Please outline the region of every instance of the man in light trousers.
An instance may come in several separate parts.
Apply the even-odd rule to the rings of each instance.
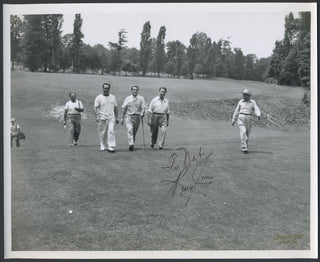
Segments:
[[[232,121],[232,125],[234,125],[236,121],[240,130],[241,146],[243,154],[248,152],[248,145],[249,137],[251,130],[252,126],[253,114],[257,115],[259,122],[261,118],[261,113],[259,108],[254,100],[251,99],[251,94],[249,90],[245,89],[242,94],[243,94],[243,99],[241,99],[238,103],[233,115]]]
[[[155,97],[150,103],[148,110],[148,125],[150,126],[151,136],[151,147],[153,148],[157,141],[159,127],[160,127],[159,150],[162,150],[164,146],[166,133],[166,130],[169,125],[169,112],[170,114],[169,106],[169,102],[165,97],[167,91],[167,87],[161,87],[159,90],[159,96]]]
[[[131,95],[125,98],[125,99],[122,106],[123,112],[120,122],[123,126],[125,120],[125,122],[128,132],[127,132],[129,147],[129,151],[134,151],[135,140],[137,131],[139,127],[140,121],[141,118],[144,117],[145,110],[145,106],[146,107],[144,98],[142,96],[138,95],[139,90],[139,86],[132,86],[131,89]]]
[[[118,114],[117,103],[116,99],[114,95],[110,94],[110,90],[111,86],[109,83],[104,83],[102,86],[102,94],[100,94],[95,98],[94,105],[94,111],[96,116],[96,120],[98,123],[98,129],[100,146],[100,150],[103,151],[107,150],[108,152],[113,153],[115,152],[116,144],[114,128],[114,125],[119,123],[118,118]]]

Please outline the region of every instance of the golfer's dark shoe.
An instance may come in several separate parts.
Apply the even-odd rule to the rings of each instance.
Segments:
[[[132,145],[129,146],[129,151],[134,151],[134,146]]]
[[[111,153],[115,153],[115,150],[113,150],[107,149],[107,151]]]
[[[163,147],[159,147],[159,150],[163,150]]]
[[[151,148],[154,148],[154,144],[151,144]]]
[[[78,141],[76,140],[74,140],[74,144],[75,146],[78,145]]]

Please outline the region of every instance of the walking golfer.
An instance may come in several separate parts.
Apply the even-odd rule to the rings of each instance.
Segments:
[[[108,152],[114,153],[115,151],[116,143],[115,138],[114,125],[119,123],[118,118],[118,114],[117,103],[116,99],[114,95],[110,94],[110,90],[111,86],[109,83],[104,83],[102,86],[102,94],[100,94],[95,98],[94,105],[94,111],[96,116],[96,120],[98,123],[98,129],[100,146],[100,150],[103,151],[108,150]]]
[[[234,125],[236,121],[238,126],[240,130],[241,146],[243,152],[246,153],[248,152],[248,142],[251,129],[252,125],[253,114],[255,114],[258,118],[259,121],[261,117],[261,115],[260,110],[255,101],[251,99],[251,94],[249,90],[245,89],[242,94],[243,94],[243,99],[240,100],[234,112],[232,120],[232,125]]]
[[[69,130],[69,147],[71,147],[78,144],[79,137],[81,130],[81,112],[83,112],[83,105],[81,101],[76,99],[76,93],[72,92],[69,93],[70,100],[65,104],[64,121],[64,126],[66,125],[66,121],[68,120]]]
[[[124,121],[127,128],[127,134],[128,138],[129,148],[130,151],[134,151],[134,147],[136,135],[140,123],[140,119],[144,117],[145,109],[146,106],[144,98],[142,96],[138,95],[139,90],[139,86],[132,86],[131,89],[131,95],[125,98],[125,99],[122,106],[123,112],[122,117],[120,122],[123,126]]]
[[[150,102],[148,110],[148,125],[150,126],[151,134],[151,147],[153,148],[157,141],[159,127],[160,127],[159,150],[162,150],[164,146],[166,133],[166,128],[168,127],[169,123],[169,102],[165,97],[167,91],[167,87],[161,87],[159,90],[159,96],[156,97]]]
[[[20,147],[20,140],[19,135],[20,131],[20,127],[17,123],[16,119],[15,118],[11,118],[11,127],[10,131],[11,135],[11,148],[12,146],[12,142],[15,138],[16,142],[16,147]]]

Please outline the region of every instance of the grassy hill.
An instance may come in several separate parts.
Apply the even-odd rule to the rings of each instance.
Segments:
[[[283,250],[308,249],[310,245],[309,223],[310,193],[309,109],[302,101],[304,89],[253,82],[222,79],[204,80],[169,79],[88,75],[32,73],[26,72],[12,72],[11,107],[12,113],[27,136],[21,148],[12,148],[12,250],[74,250],[230,250]],[[116,125],[117,154],[99,152],[97,128],[93,112],[93,100],[100,93],[102,82],[111,82],[111,93],[115,95],[120,107],[124,98],[129,95],[131,85],[138,85],[147,102],[157,95],[159,87],[165,86],[169,89],[166,97],[170,100],[172,111],[164,152],[149,148],[150,135],[148,126],[144,123],[146,146],[143,150],[141,125],[138,132],[135,152],[129,152],[125,126]],[[241,153],[238,128],[231,126],[231,116],[244,88],[249,88],[263,113],[263,119],[253,127],[248,156]],[[85,107],[82,132],[78,146],[68,149],[67,132],[62,126],[61,113],[70,91],[75,91]],[[188,170],[174,190],[175,182],[184,168]],[[190,156],[190,163],[184,163],[185,154]],[[175,154],[175,167],[170,169]],[[280,240],[289,236],[295,236],[285,241]]]

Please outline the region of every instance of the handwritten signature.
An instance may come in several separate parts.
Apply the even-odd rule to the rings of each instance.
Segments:
[[[170,185],[169,191],[173,197],[178,194],[181,197],[186,197],[185,207],[188,204],[193,194],[198,186],[205,187],[213,183],[213,175],[204,175],[203,173],[205,168],[208,163],[209,159],[213,154],[213,151],[208,154],[202,152],[201,146],[197,153],[193,155],[184,147],[181,147],[175,150],[178,151],[171,154],[168,159],[169,165],[161,168],[178,176],[173,180],[163,180],[160,182],[165,183]]]

